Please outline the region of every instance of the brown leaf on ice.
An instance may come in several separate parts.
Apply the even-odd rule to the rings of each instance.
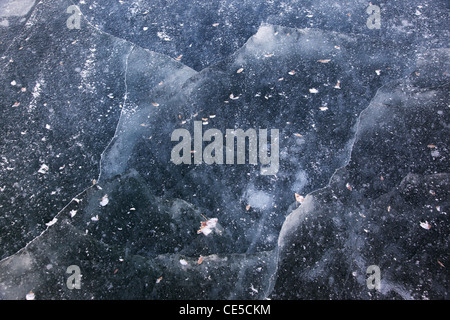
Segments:
[[[442,267],[446,267],[445,266],[441,261],[437,260],[438,264]]]
[[[241,68],[237,70],[237,72],[238,74],[244,71],[244,68]]]
[[[426,222],[420,222],[420,226],[425,229],[427,230],[431,229],[431,225],[427,222],[429,221],[424,221]]]
[[[340,85],[340,81],[338,80],[337,79],[337,84],[333,87],[336,89],[341,89]]]
[[[201,254],[197,262],[198,265],[202,264],[203,260],[203,256]]]
[[[317,62],[324,63],[328,63],[332,60],[330,59],[320,59],[318,60],[317,61]]]
[[[246,211],[249,211],[251,207],[248,203],[248,205],[246,205]]]
[[[299,194],[295,193],[295,196],[296,202],[302,203],[304,201],[304,197]]]
[[[298,133],[294,133],[295,136],[298,137],[302,137],[304,136]]]
[[[152,105],[155,106],[159,106],[159,103],[153,102],[152,101]]]

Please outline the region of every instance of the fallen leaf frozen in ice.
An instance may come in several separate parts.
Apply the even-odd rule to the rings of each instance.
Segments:
[[[239,68],[237,71],[238,74],[244,71],[244,68]]]
[[[428,148],[436,148],[436,145],[432,144],[427,145]]]
[[[234,95],[232,92],[229,97],[230,99],[235,100],[239,99],[239,96],[234,96]]]
[[[272,57],[275,55],[272,53],[268,54],[265,54],[264,57]]]
[[[294,133],[295,136],[298,137],[302,137],[304,136],[298,133]]]
[[[219,23],[216,23],[212,24],[213,27],[215,27],[219,26]]]
[[[26,300],[33,300],[35,299],[35,295],[33,291],[31,291],[27,294],[26,295]]]
[[[152,101],[152,105],[155,106],[159,106],[159,103],[153,102]]]
[[[180,55],[176,58],[175,59],[176,61],[180,61],[183,56],[184,55]]]
[[[164,278],[162,277],[163,276],[159,277],[156,281],[157,284],[161,282],[160,281]]]
[[[333,87],[336,89],[341,89],[340,85],[340,81],[338,80],[337,79],[337,84]]]
[[[346,183],[346,188],[351,191],[352,191],[352,186],[348,183]]]
[[[309,89],[310,94],[311,93],[314,93],[315,94],[319,92],[316,88],[313,88]]]
[[[423,228],[428,230],[431,229],[431,225],[426,221],[424,222],[420,222],[420,226]]]
[[[296,202],[302,203],[304,201],[304,197],[299,194],[295,193],[295,196]]]
[[[316,61],[322,63],[327,63],[331,61],[331,59],[320,59]]]
[[[203,256],[200,256],[197,262],[198,265],[202,264],[203,260]]]
[[[328,110],[328,107],[322,106],[323,107],[319,107],[319,108],[321,111],[325,111]]]
[[[287,73],[290,75],[295,75],[296,71],[294,70],[292,70]]]
[[[445,266],[441,261],[437,260],[438,264],[442,267],[446,267]]]
[[[249,211],[251,207],[248,203],[248,205],[246,205],[246,211]]]
[[[109,199],[107,194],[105,194],[102,198],[100,204],[101,206],[105,206],[109,203]]]
[[[216,227],[218,220],[217,218],[212,218],[205,221],[201,221],[201,226],[199,230],[197,232],[198,234],[202,233],[206,236],[213,232]]]

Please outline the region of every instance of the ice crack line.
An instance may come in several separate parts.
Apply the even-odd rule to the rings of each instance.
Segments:
[[[91,185],[80,192],[73,197],[60,211],[56,214],[52,220],[53,221],[57,222],[59,217],[69,205],[73,203],[73,201],[79,201],[78,198],[79,197],[88,190],[95,186]],[[19,253],[24,250],[32,243],[37,240],[44,234],[45,234],[48,229],[54,225],[52,224],[46,226],[48,227],[44,230],[37,236],[30,241],[23,247],[16,252],[0,260],[0,263]]]
[[[100,158],[99,167],[99,174],[97,180],[98,181],[100,181],[102,172],[102,161],[103,163],[104,156],[109,147],[117,136],[120,124],[125,112],[125,108],[127,100],[128,94],[127,76],[128,74],[128,63],[129,57],[136,46],[133,44],[130,49],[125,59],[124,81],[125,92],[124,94],[122,106],[119,118],[117,122],[117,123],[114,134],[105,148],[101,154]]]

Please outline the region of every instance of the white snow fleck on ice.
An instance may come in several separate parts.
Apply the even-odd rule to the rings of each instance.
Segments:
[[[48,172],[49,168],[46,164],[42,164],[39,170],[37,171],[42,174],[46,174]]]
[[[52,220],[47,223],[46,222],[46,226],[48,226],[48,227],[56,223],[58,220],[57,218],[53,218]]]
[[[431,151],[431,156],[434,157],[439,157],[440,155],[439,151],[438,150],[435,150]]]
[[[311,93],[314,93],[315,94],[319,92],[316,88],[313,88],[309,89],[310,94]]]
[[[167,41],[172,41],[172,38],[163,31],[161,32],[157,32],[157,36],[162,40]]]
[[[179,261],[181,265],[188,265],[188,262],[184,259],[180,259]]]
[[[106,206],[109,202],[108,196],[106,193],[102,198],[101,202],[100,200],[100,205],[102,206]]]

